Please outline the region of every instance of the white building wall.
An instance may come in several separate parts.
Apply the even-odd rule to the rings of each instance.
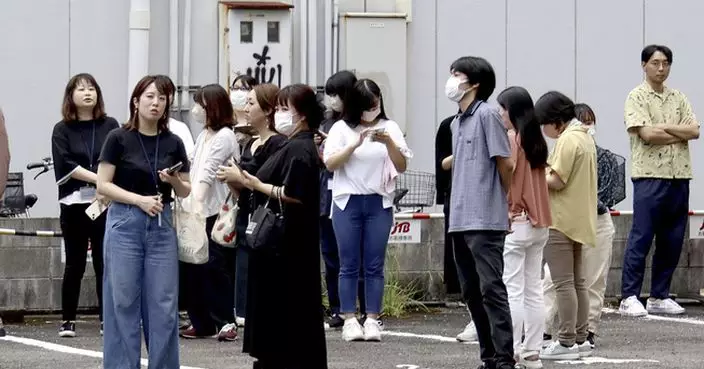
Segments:
[[[433,172],[435,129],[443,118],[456,112],[456,106],[446,99],[443,90],[451,62],[461,55],[478,55],[490,60],[497,74],[497,88],[494,97],[506,86],[523,85],[537,98],[546,91],[556,89],[594,108],[598,117],[597,139],[600,144],[630,159],[628,141],[623,124],[623,103],[628,91],[641,82],[640,51],[646,43],[668,44],[675,53],[669,85],[686,93],[697,113],[704,114],[700,108],[704,102],[704,75],[698,71],[702,53],[697,28],[704,3],[697,0],[670,0],[666,2],[637,0],[339,0],[340,11],[403,11],[397,4],[412,3],[412,19],[408,24],[407,139],[416,153],[410,168]],[[61,99],[66,81],[75,73],[88,72],[95,75],[104,91],[108,113],[122,121],[127,115],[127,66],[129,1],[93,0],[33,0],[0,3],[0,103],[6,115],[12,155],[11,171],[25,171],[26,163],[50,154],[50,130],[60,118]],[[325,11],[332,9],[333,0],[294,0],[293,81],[325,85],[326,55],[333,51],[324,41],[325,32],[331,25],[325,23]],[[218,82],[218,0],[193,0],[189,85],[201,85]],[[169,74],[169,0],[152,0],[149,73]],[[50,174],[36,180],[26,178],[25,191],[39,194],[40,200],[32,214],[37,217],[58,215],[55,184]],[[704,209],[704,191],[698,191],[704,171],[702,143],[691,144],[695,180],[691,186],[691,209]],[[316,44],[317,50],[306,52],[302,32],[307,32],[307,45]],[[317,63],[302,69],[302,54]],[[630,197],[617,207],[626,210],[632,208]],[[307,20],[301,9],[309,8]],[[178,55],[184,56],[181,42]],[[182,10],[179,19],[182,24],[184,15]]]

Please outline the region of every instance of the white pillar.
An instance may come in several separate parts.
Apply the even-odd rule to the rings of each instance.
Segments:
[[[127,82],[128,98],[131,97],[132,92],[137,82],[143,77],[148,74],[149,56],[150,10],[150,0],[130,0],[129,28],[129,46],[128,69],[128,78]]]

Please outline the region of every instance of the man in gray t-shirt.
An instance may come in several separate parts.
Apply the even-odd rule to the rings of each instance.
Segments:
[[[491,66],[485,59],[474,57],[462,57],[453,63],[450,69],[451,75],[447,82],[445,90],[447,97],[458,104],[461,112],[451,124],[452,136],[452,174],[449,231],[453,236],[455,257],[461,286],[477,330],[481,359],[485,368],[507,369],[514,368],[513,330],[506,289],[502,279],[504,238],[509,228],[507,193],[514,165],[506,129],[497,110],[486,102],[495,89],[495,75]]]

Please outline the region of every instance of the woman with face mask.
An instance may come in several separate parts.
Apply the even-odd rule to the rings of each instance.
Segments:
[[[587,335],[587,342],[594,348],[603,305],[608,273],[610,267],[615,230],[610,211],[613,206],[618,202],[614,195],[614,184],[620,182],[625,183],[625,177],[615,178],[618,174],[617,168],[619,164],[617,156],[608,150],[596,145],[597,161],[597,173],[598,177],[596,239],[595,247],[583,247],[582,252],[582,260],[585,271],[585,284],[589,298],[589,309]],[[545,266],[544,290],[547,315],[545,340],[552,340],[553,326],[556,314],[555,291],[555,285],[552,281],[549,268]],[[588,133],[594,135],[596,120],[594,111],[586,104],[575,104],[575,112],[577,120],[585,126],[589,128]]]
[[[254,128],[247,123],[245,110],[247,103],[247,97],[252,88],[258,84],[258,81],[253,77],[245,74],[243,75],[238,75],[233,82],[230,91],[230,99],[234,113],[236,123],[234,127],[237,141],[242,149],[250,139],[254,133]]]
[[[276,98],[279,88],[272,84],[258,84],[248,94],[245,109],[247,123],[253,127],[257,137],[247,142],[242,151],[239,167],[251,173],[256,173],[266,160],[279,150],[286,141],[286,137],[280,134],[275,128]],[[236,231],[237,235],[244,235],[249,223],[249,217],[255,208],[253,204],[254,199],[252,191],[242,185],[239,179],[239,169],[235,166],[229,164],[220,167],[216,175],[219,180],[228,184],[232,191],[239,192]],[[236,322],[238,326],[244,326],[247,307],[248,265],[249,254],[251,250],[245,236],[237,236],[235,296],[235,306]]]
[[[245,170],[234,176],[236,181],[255,193],[254,200],[255,206],[269,206],[272,210],[283,214],[283,234],[279,243],[271,246],[272,250],[253,250],[250,255],[250,273],[247,304],[247,324],[242,350],[259,360],[254,363],[254,369],[327,369],[326,345],[323,324],[319,248],[319,229],[317,218],[319,211],[319,199],[318,176],[321,163],[313,138],[322,119],[322,110],[317,101],[314,91],[306,85],[296,84],[286,87],[279,92],[274,117],[276,130],[288,136],[288,142],[253,174]],[[287,315],[278,319],[271,317],[279,317],[283,310]],[[281,210],[277,198],[281,199]]]
[[[90,246],[95,274],[102,334],[102,304],[103,242],[106,218],[104,213],[92,221],[84,212],[93,201],[105,201],[103,196],[96,194],[98,160],[100,150],[109,132],[118,127],[117,121],[105,114],[103,97],[100,87],[91,74],[78,74],[70,79],[65,89],[62,111],[63,119],[55,125],[52,135],[52,152],[56,181],[59,188],[60,223],[64,239],[66,258],[62,288],[62,324],[59,330],[59,337],[76,337],[75,323],[82,279],[85,271],[87,252]]]
[[[218,84],[211,84],[199,89],[194,96],[194,105],[191,112],[193,121],[205,127],[196,140],[190,175],[192,186],[191,196],[184,201],[184,207],[188,202],[193,210],[203,215],[206,220],[206,234],[210,237],[220,209],[227,197],[229,190],[226,185],[216,180],[216,172],[218,168],[231,160],[239,161],[240,151],[232,128],[234,124],[234,114],[226,90]],[[180,332],[181,338],[200,338],[209,337],[217,333],[218,341],[234,341],[237,336],[234,312],[235,249],[222,246],[209,238],[209,261],[204,265],[185,264],[184,276],[187,280],[186,284],[188,310],[191,326]]]
[[[588,133],[589,128],[584,126],[576,117],[574,103],[561,92],[551,91],[542,96],[535,104],[535,113],[545,135],[556,140],[555,146],[549,156],[546,177],[549,193],[551,214],[553,222],[549,230],[549,237],[544,252],[545,259],[556,287],[556,302],[559,325],[557,339],[543,348],[540,353],[540,358],[544,360],[572,360],[591,355],[593,348],[587,340],[588,332],[589,296],[585,281],[587,272],[582,265],[583,250],[588,247],[594,247],[596,239],[597,195],[596,146],[593,137]]]
[[[528,92],[523,87],[509,87],[498,95],[497,99],[503,121],[509,130],[508,135],[511,146],[511,155],[515,165],[508,196],[509,214],[512,232],[506,236],[503,252],[503,280],[506,286],[511,313],[513,328],[513,346],[516,360],[522,367],[537,369],[543,368],[539,358],[544,324],[543,293],[540,279],[544,247],[548,238],[548,228],[551,224],[551,218],[545,172],[547,164],[548,150],[546,142],[534,114],[533,102]],[[525,341],[521,340],[525,331]]]
[[[333,204],[332,221],[339,248],[340,266],[339,282],[340,308],[344,321],[342,336],[345,341],[381,341],[378,319],[382,309],[384,286],[384,262],[388,238],[393,220],[392,198],[397,174],[405,171],[412,154],[397,123],[386,117],[380,87],[370,79],[362,79],[344,100],[342,119],[334,124],[329,133],[324,150],[324,159],[327,169],[334,172],[332,187]],[[357,286],[361,267],[363,267],[365,288],[367,318],[362,326],[356,317]]]
[[[339,276],[340,262],[337,242],[331,220],[332,196],[332,184],[333,172],[321,167],[320,182],[321,199],[320,208],[321,249],[325,267],[325,278],[330,311],[330,316],[326,328],[341,329],[345,321],[340,315],[339,284]],[[349,71],[341,71],[332,75],[325,84],[326,104],[329,116],[323,122],[315,139],[321,153],[324,149],[327,135],[334,123],[341,119],[343,108],[342,100],[347,97],[357,81],[356,75]],[[365,315],[364,287],[362,270],[360,270],[360,280],[358,284],[358,296],[361,316]]]

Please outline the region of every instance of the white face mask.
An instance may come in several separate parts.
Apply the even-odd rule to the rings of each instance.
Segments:
[[[380,114],[381,110],[378,106],[377,108],[368,111],[364,111],[361,118],[363,121],[370,122],[374,121],[378,116]]]
[[[336,112],[342,112],[343,108],[343,104],[339,96],[330,96],[329,99],[329,105],[332,110]]]
[[[230,92],[230,100],[235,110],[244,110],[247,100],[248,91],[242,90],[234,90]]]
[[[206,112],[204,108],[199,104],[196,103],[193,107],[191,111],[191,114],[192,120],[200,124],[204,125],[206,122]]]
[[[274,118],[276,131],[282,134],[287,136],[294,130],[293,117],[291,111],[279,111],[281,112],[276,112]]]
[[[455,76],[450,76],[446,82],[445,91],[446,95],[451,101],[456,102],[461,101],[464,96],[469,90],[460,90],[459,86],[463,83],[467,82],[467,80],[464,80],[459,77]]]

